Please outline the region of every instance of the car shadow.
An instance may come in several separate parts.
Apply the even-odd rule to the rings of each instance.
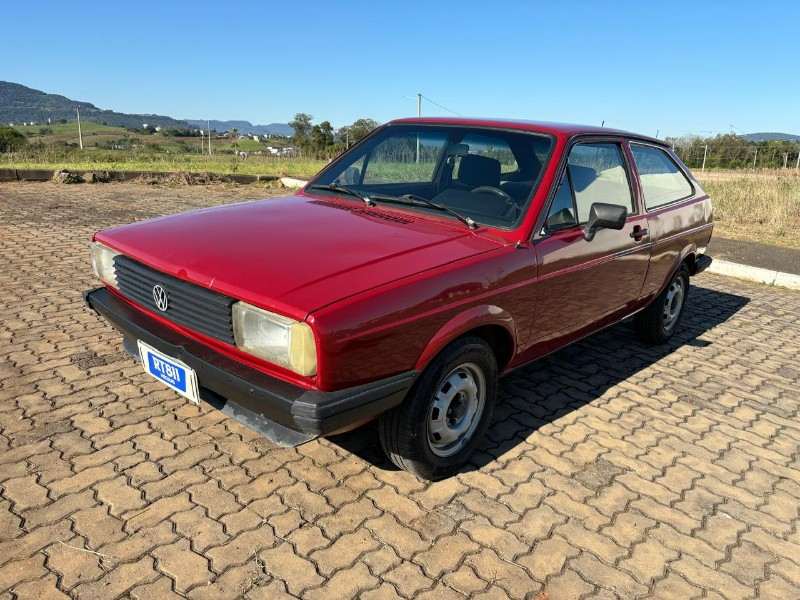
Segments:
[[[728,320],[749,302],[749,298],[693,285],[689,304],[677,332],[670,342],[661,346],[649,346],[638,341],[633,328],[632,319],[628,319],[509,374],[502,379],[491,425],[464,472],[482,467],[511,451],[541,427],[589,404],[599,398],[607,391],[668,356],[677,349],[686,346],[704,348],[715,344],[713,337],[703,338],[704,334]],[[388,470],[398,470],[382,452],[375,422],[357,430],[331,437],[331,441],[377,467]]]

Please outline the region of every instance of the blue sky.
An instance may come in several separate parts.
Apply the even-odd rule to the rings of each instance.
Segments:
[[[781,131],[800,135],[800,2],[651,2],[528,2],[503,0],[403,2],[386,0],[323,2],[226,1],[48,2],[36,0],[3,4],[3,61],[0,78],[118,111],[165,114],[179,118],[243,119],[256,123],[285,122],[301,111],[339,127],[364,116],[383,121],[416,114],[416,92],[462,115],[547,120],[599,124],[658,136],[731,132]],[[450,114],[424,100],[423,115]]]

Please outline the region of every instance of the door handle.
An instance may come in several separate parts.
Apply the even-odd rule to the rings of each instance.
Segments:
[[[636,239],[638,242],[638,239],[648,235],[650,230],[646,229],[638,229],[634,228],[634,230],[630,233],[630,237]]]

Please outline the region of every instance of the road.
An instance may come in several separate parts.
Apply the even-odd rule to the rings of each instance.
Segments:
[[[212,408],[194,406],[150,378],[122,352],[119,335],[82,305],[81,292],[95,285],[86,248],[93,230],[152,216],[278,193],[251,187],[152,187],[132,184],[78,185],[0,183],[0,598],[342,598],[675,598],[800,598],[800,361],[800,294],[704,274],[693,280],[689,310],[675,342],[657,350],[636,343],[629,324],[623,323],[504,379],[494,421],[470,468],[448,481],[428,485],[392,467],[381,454],[374,428],[292,449],[278,448]]]

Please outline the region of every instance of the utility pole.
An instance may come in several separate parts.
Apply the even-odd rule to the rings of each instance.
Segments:
[[[82,134],[81,126],[80,117],[79,107],[76,107],[77,117],[78,126],[79,140],[79,144],[81,149],[83,149]]]
[[[756,162],[758,150],[756,147],[755,151],[753,163],[753,169],[757,168],[756,167]]]
[[[708,146],[706,143],[704,146],[704,153],[702,166],[701,171],[703,171],[704,172],[706,161]]]
[[[419,134],[417,134],[416,139],[416,163],[420,163],[420,145]],[[417,93],[418,109],[418,117],[421,117],[421,107],[422,97],[421,93]]]
[[[207,120],[208,130],[208,155],[211,156],[211,137],[210,120]]]

